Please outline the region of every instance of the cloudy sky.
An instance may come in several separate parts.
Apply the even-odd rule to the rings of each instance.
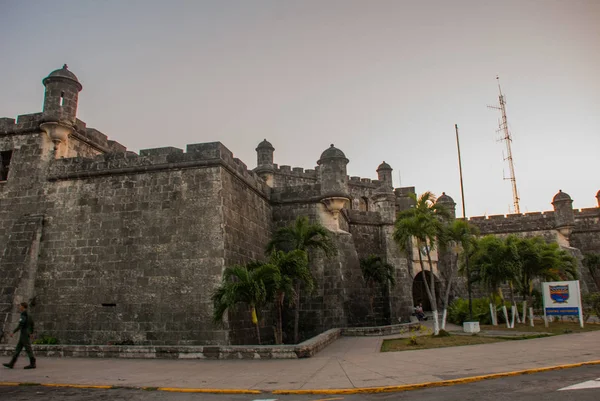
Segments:
[[[415,186],[418,193],[428,190],[451,195],[461,208],[454,124],[459,124],[468,215],[511,213],[512,199],[508,164],[502,159],[505,147],[496,131],[500,112],[486,107],[498,103],[497,74],[505,94],[522,212],[549,210],[552,197],[560,188],[572,196],[576,208],[596,206],[595,194],[600,188],[598,165],[600,143],[600,0],[415,1],[389,0],[239,0],[199,1],[110,0],[34,1],[0,0],[0,116],[12,117],[41,110],[43,98],[42,78],[66,62],[83,84],[78,113],[80,119],[136,152],[142,149],[220,140],[251,168],[256,166],[255,146],[265,137],[275,146],[275,163],[314,169],[321,152],[333,143],[349,157],[348,174],[376,179],[376,167],[384,160],[393,167],[394,186]]]

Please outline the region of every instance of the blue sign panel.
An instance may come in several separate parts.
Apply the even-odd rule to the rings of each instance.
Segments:
[[[577,307],[553,307],[549,308],[546,308],[546,315],[575,315],[575,316],[579,315],[579,308]]]

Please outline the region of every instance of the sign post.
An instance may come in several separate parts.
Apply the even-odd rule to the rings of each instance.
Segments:
[[[584,328],[580,287],[579,280],[575,281],[549,282],[543,283],[544,318],[546,327],[548,326],[547,316],[561,316],[566,315],[579,317],[580,326]]]

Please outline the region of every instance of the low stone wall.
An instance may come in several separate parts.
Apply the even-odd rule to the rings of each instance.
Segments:
[[[34,353],[39,356],[54,357],[114,358],[167,359],[292,359],[312,357],[318,352],[333,342],[341,336],[341,329],[331,329],[300,344],[292,345],[236,346],[154,346],[112,345],[33,345]],[[14,351],[14,346],[2,344],[0,348],[0,356],[10,356]]]
[[[420,327],[420,323],[415,322],[413,323],[405,323],[401,324],[384,326],[368,327],[364,327],[346,328],[342,329],[342,336],[382,336],[387,335],[400,334],[408,332],[412,329],[416,330]]]
[[[419,327],[420,323],[406,323],[396,325],[372,327],[346,328],[342,329],[338,328],[331,329],[297,345],[229,346],[146,346],[124,345],[33,345],[34,353],[39,356],[52,357],[116,358],[165,359],[287,359],[310,358],[342,336],[378,336],[404,333]],[[0,350],[0,356],[10,356],[14,351],[14,346],[2,344]]]
[[[343,329],[335,328],[324,332],[297,345],[295,351],[298,358],[304,358],[311,357],[338,339],[342,334]]]

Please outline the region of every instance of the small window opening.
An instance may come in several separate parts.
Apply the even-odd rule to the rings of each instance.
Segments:
[[[364,197],[361,197],[359,201],[359,210],[362,211],[369,211],[368,204],[368,198]]]
[[[116,303],[102,303],[101,305],[104,307],[116,307]]]
[[[9,168],[12,155],[12,151],[1,151],[0,154],[0,181],[6,181],[8,178]]]
[[[64,104],[64,92],[61,92],[60,99],[60,106],[62,107]]]

